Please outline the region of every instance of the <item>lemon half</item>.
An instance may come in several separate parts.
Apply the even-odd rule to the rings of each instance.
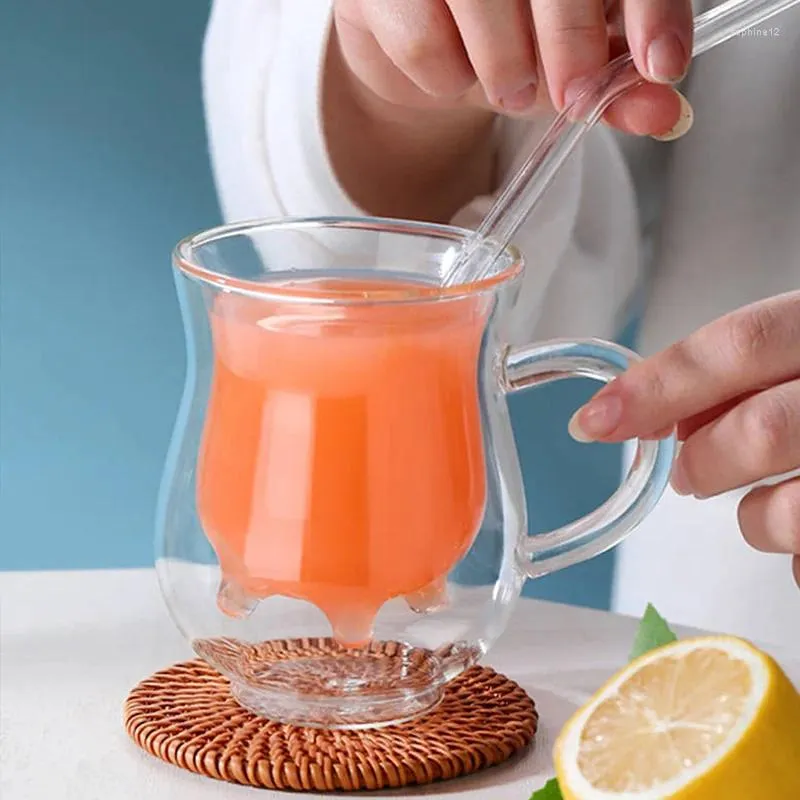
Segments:
[[[567,800],[662,800],[666,798],[706,800],[800,800],[800,694],[773,659],[743,640],[731,637],[704,637],[679,641],[643,655],[623,669],[568,721],[556,742],[554,756],[561,792]]]

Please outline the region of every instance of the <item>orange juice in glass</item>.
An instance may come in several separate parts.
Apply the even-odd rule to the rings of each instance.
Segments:
[[[271,720],[307,727],[361,728],[405,722],[436,707],[449,683],[488,653],[510,620],[525,579],[541,576],[602,553],[628,535],[657,502],[670,477],[676,438],[640,442],[628,476],[599,509],[558,529],[529,537],[524,487],[507,405],[508,394],[579,375],[608,383],[639,359],[620,345],[593,339],[562,339],[524,344],[508,342],[506,324],[523,277],[522,255],[512,246],[492,262],[485,278],[454,286],[442,286],[441,276],[474,235],[462,229],[402,220],[330,217],[242,222],[198,233],[177,244],[173,262],[187,345],[186,383],[164,471],[157,511],[156,570],[167,608],[196,653],[230,682],[230,694],[240,705]]]
[[[488,308],[481,296],[427,304],[414,302],[432,291],[424,284],[330,278],[315,285],[337,301],[329,306],[285,303],[228,294],[217,295],[210,311],[214,354],[213,376],[198,466],[198,506],[201,523],[216,552],[224,578],[220,606],[231,614],[244,613],[255,600],[276,594],[311,602],[327,616],[337,640],[356,646],[370,640],[374,617],[386,601],[401,596],[418,611],[441,602],[447,575],[469,549],[483,518],[486,490],[478,380],[479,353]],[[381,301],[347,305],[348,295]]]

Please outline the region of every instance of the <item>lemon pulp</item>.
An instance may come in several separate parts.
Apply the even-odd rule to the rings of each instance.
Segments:
[[[577,766],[587,781],[595,788],[615,792],[640,791],[657,787],[707,759],[724,744],[744,714],[753,686],[750,666],[722,650],[706,649],[661,659],[644,666],[619,687],[617,692],[601,702],[586,721],[580,739]]]

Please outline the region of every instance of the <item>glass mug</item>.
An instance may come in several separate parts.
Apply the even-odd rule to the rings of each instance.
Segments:
[[[224,226],[183,240],[173,253],[176,281],[186,334],[188,368],[185,389],[161,487],[157,528],[157,573],[169,611],[197,654],[230,680],[232,693],[243,706],[275,720],[306,726],[361,727],[399,723],[435,707],[447,682],[478,661],[505,628],[525,581],[582,561],[615,546],[653,508],[666,486],[674,454],[674,438],[640,443],[624,483],[604,505],[585,517],[547,534],[527,536],[525,496],[505,398],[506,393],[577,375],[607,383],[638,357],[618,345],[597,340],[553,341],[511,349],[503,342],[502,325],[518,292],[523,264],[516,249],[506,250],[487,279],[443,290],[436,284],[469,232],[451,227],[391,220],[331,218],[270,221]],[[477,587],[463,577],[477,567],[489,578]]]

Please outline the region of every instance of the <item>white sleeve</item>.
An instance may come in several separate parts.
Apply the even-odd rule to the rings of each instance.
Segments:
[[[203,90],[212,167],[224,217],[229,221],[280,216],[363,215],[363,211],[355,206],[336,179],[328,158],[320,114],[321,71],[330,23],[331,0],[214,0],[205,42],[203,60]],[[637,283],[639,259],[638,228],[634,190],[618,146],[610,133],[596,128],[582,147],[568,162],[516,239],[527,261],[524,282],[509,330],[513,342],[552,336],[581,335],[609,336],[614,332],[620,312]],[[530,122],[503,120],[498,127],[498,173],[501,184],[512,175],[549,121]],[[454,216],[453,224],[476,227],[494,198],[480,196]]]

